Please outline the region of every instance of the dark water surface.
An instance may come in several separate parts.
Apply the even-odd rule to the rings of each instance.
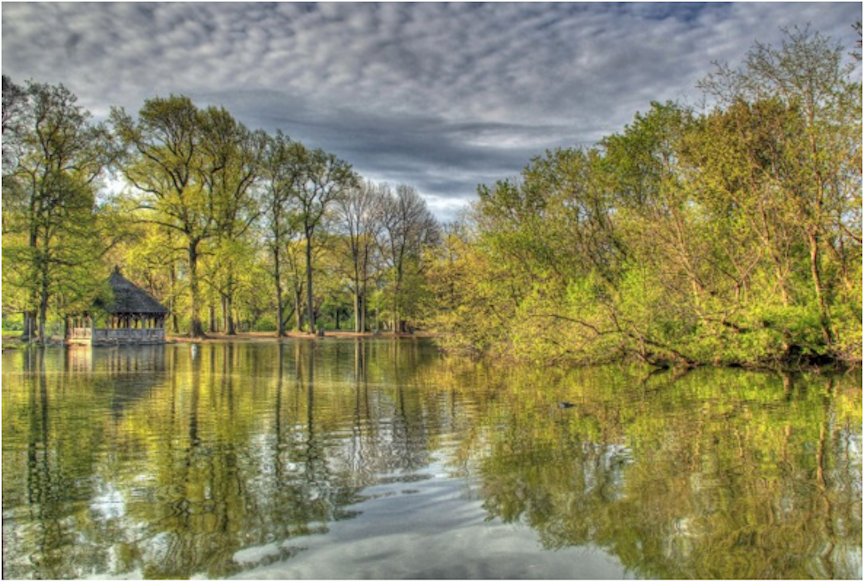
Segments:
[[[861,374],[787,376],[702,368],[678,379],[667,373],[644,378],[636,369],[602,368],[568,372],[500,367],[441,357],[427,341],[325,339],[313,341],[6,352],[2,356],[3,574],[5,578],[147,577],[356,578],[862,578],[862,419]]]

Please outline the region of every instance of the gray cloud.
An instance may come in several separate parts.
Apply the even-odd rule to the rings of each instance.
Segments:
[[[13,78],[66,84],[97,117],[105,116],[113,104],[136,112],[145,98],[172,93],[186,94],[200,103],[222,104],[250,127],[278,128],[310,145],[336,152],[369,178],[414,184],[444,215],[472,196],[477,184],[517,174],[531,157],[556,146],[589,144],[620,129],[653,100],[696,100],[695,82],[710,70],[712,61],[738,62],[755,40],[779,45],[782,27],[808,24],[851,47],[856,37],[850,25],[861,17],[861,3],[555,4],[426,4],[82,3],[6,3],[3,8],[3,72]]]

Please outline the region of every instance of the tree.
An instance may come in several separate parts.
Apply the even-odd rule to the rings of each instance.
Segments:
[[[811,282],[824,342],[829,346],[835,344],[836,336],[832,321],[830,287],[826,281],[824,254],[841,255],[844,242],[851,240],[860,245],[860,226],[856,237],[856,224],[860,224],[861,158],[861,83],[851,76],[855,68],[853,63],[844,63],[842,47],[820,34],[797,29],[784,31],[787,37],[779,48],[757,43],[738,70],[722,65],[699,85],[726,106],[740,100],[753,101],[776,99],[798,112],[800,127],[788,135],[784,148],[787,153],[785,170],[778,177],[778,184],[808,249]],[[838,227],[845,232],[838,238],[831,233]]]
[[[469,219],[470,235],[460,253],[463,265],[495,282],[490,289],[465,276],[457,318],[437,320],[463,341],[452,342],[538,362],[596,362],[631,354],[655,366],[690,366],[699,362],[779,366],[861,360],[861,85],[850,76],[856,65],[843,63],[843,50],[818,34],[795,30],[779,50],[758,43],[739,69],[722,66],[701,84],[717,105],[704,115],[673,103],[654,103],[621,132],[604,138],[597,149],[553,151],[533,160],[518,178],[482,187]],[[457,260],[437,275],[459,274]]]
[[[201,111],[186,97],[173,95],[167,98],[156,98],[145,101],[136,122],[120,108],[112,110],[112,122],[127,151],[120,165],[121,173],[139,194],[137,209],[142,213],[142,220],[176,233],[181,239],[187,258],[190,299],[190,337],[204,337],[200,312],[202,305],[199,264],[206,242],[226,232],[237,234],[249,227],[255,215],[252,199],[252,186],[257,176],[257,158],[261,142],[260,138],[235,121],[225,109],[213,108]]]
[[[333,207],[358,181],[357,177],[350,164],[339,159],[334,155],[319,149],[312,150],[295,143],[292,163],[297,165],[297,181],[292,201],[296,208],[305,243],[306,297],[307,325],[310,333],[316,332],[313,284],[313,250],[316,231],[322,223],[326,215]]]
[[[240,267],[254,252],[254,246],[249,236],[250,228],[262,212],[256,196],[255,187],[259,181],[267,136],[262,132],[252,132],[239,123],[223,108],[210,107],[202,112],[202,130],[201,151],[208,164],[208,171],[202,178],[204,187],[210,194],[209,198],[221,206],[216,211],[219,227],[213,246],[214,262],[216,269],[212,270],[211,284],[221,299],[223,318],[223,328],[228,335],[235,335],[234,301]]]
[[[404,318],[410,284],[423,272],[422,254],[425,247],[436,244],[439,238],[439,225],[424,201],[413,187],[399,184],[394,193],[386,196],[382,205],[383,215],[381,219],[383,239],[380,245],[390,272],[390,305],[392,328],[395,333],[407,332],[407,324]]]
[[[46,319],[53,303],[59,312],[71,309],[85,309],[99,291],[102,278],[92,276],[100,271],[98,262],[102,247],[96,224],[96,183],[115,155],[106,127],[90,122],[90,113],[77,105],[77,97],[64,87],[30,82],[23,89],[4,76],[3,95],[4,172],[3,177],[3,254],[6,262],[4,303],[11,299],[25,314],[25,338],[32,338],[34,320],[38,322],[38,338],[43,343],[46,339]]]
[[[13,82],[8,76],[2,75],[2,128],[3,142],[2,146],[4,175],[17,164],[17,158],[20,153],[21,141],[23,137],[24,125],[27,121],[29,116],[27,107],[28,103],[27,91]]]
[[[285,315],[289,300],[294,302],[293,313],[297,314],[299,307],[299,298],[303,288],[297,277],[291,278],[290,285],[295,292],[292,298],[285,298],[285,276],[296,271],[296,262],[290,248],[291,242],[297,240],[301,232],[301,223],[299,215],[293,205],[294,196],[302,175],[302,169],[296,158],[296,154],[303,151],[302,145],[293,142],[279,130],[275,135],[268,139],[265,156],[262,165],[262,173],[264,180],[262,199],[265,226],[264,230],[265,234],[264,238],[272,263],[271,275],[275,292],[277,337],[286,335],[286,320],[291,317]],[[300,326],[298,318],[298,331]]]
[[[363,185],[359,185],[349,190],[346,196],[340,199],[337,204],[337,230],[341,236],[339,239],[344,256],[348,259],[347,273],[350,283],[354,315],[354,331],[359,333],[367,330],[367,286],[373,276],[372,270],[377,238],[381,229],[382,207],[385,200],[386,190],[367,180]]]

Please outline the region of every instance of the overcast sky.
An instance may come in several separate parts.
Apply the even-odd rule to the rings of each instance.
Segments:
[[[645,3],[474,4],[122,3],[2,3],[2,71],[18,83],[28,79],[67,86],[97,118],[104,118],[113,104],[135,114],[148,97],[186,94],[199,105],[221,104],[250,128],[278,129],[310,146],[323,148],[352,163],[365,179],[415,185],[439,217],[449,219],[460,206],[475,196],[477,185],[517,175],[530,158],[552,147],[588,145],[623,128],[637,111],[647,111],[651,100],[698,103],[696,81],[712,70],[712,61],[738,63],[756,40],[780,46],[783,28],[808,25],[852,48],[858,37],[850,26],[861,19],[862,3],[747,3],[667,4]]]

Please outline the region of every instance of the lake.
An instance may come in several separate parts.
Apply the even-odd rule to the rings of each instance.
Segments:
[[[558,370],[501,366],[442,356],[429,340],[325,339],[129,348],[8,351],[2,357],[3,578],[451,578],[611,579],[638,578],[862,578],[862,373],[793,376],[706,368],[681,376],[622,367]]]

